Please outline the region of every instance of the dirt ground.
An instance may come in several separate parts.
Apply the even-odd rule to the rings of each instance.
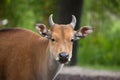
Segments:
[[[88,69],[75,66],[73,67],[64,67],[61,71],[60,73],[55,80],[120,80],[120,71],[108,71],[100,70]]]

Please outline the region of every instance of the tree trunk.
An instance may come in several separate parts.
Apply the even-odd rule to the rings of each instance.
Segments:
[[[4,16],[5,8],[5,0],[1,0],[0,3],[0,18],[1,20]]]
[[[77,24],[76,25],[75,30],[79,29],[81,14],[82,12],[83,0],[59,0],[58,3],[57,10],[56,21],[55,19],[56,23],[65,24],[67,24],[71,22],[72,18],[72,15],[75,15],[77,20]],[[76,65],[77,61],[77,55],[78,41],[76,41],[75,43],[74,41],[73,50],[73,55],[70,65]]]

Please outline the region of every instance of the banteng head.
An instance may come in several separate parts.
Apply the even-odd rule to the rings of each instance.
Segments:
[[[50,29],[48,30],[44,24],[36,24],[36,28],[42,36],[48,38],[49,40],[49,47],[50,45],[49,50],[51,55],[52,54],[55,60],[59,61],[59,62],[64,64],[65,63],[71,60],[72,54],[72,46],[74,41],[79,39],[85,37],[93,31],[93,28],[87,26],[83,27],[82,26],[79,30],[75,31],[74,28],[76,24],[76,19],[74,15],[72,15],[72,19],[71,23],[66,25],[60,24],[58,24],[54,23],[53,18],[52,20],[52,15],[50,15],[49,19]]]

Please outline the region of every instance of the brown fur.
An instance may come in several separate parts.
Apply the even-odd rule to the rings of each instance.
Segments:
[[[56,42],[54,43],[50,42],[52,41],[45,38],[44,38],[33,32],[28,30],[20,29],[12,29],[0,30],[0,80],[52,80],[56,74],[60,65],[59,64],[58,62],[53,59],[50,58],[50,54],[49,49],[51,49],[57,57],[58,55],[58,53],[64,51],[70,53],[72,52],[72,44],[70,41],[71,38],[70,33],[74,31],[73,30],[72,27],[66,26],[67,27],[62,27],[65,25],[58,26],[57,24],[55,28],[54,26],[51,30],[52,31],[51,35],[55,38],[56,38]]]
[[[48,60],[49,54],[46,53],[47,48],[48,44],[48,40],[43,38],[36,34],[32,32],[27,30],[17,29],[13,29],[4,31],[6,30],[0,32],[0,80],[36,80],[41,79],[45,80],[44,77],[36,75],[38,74],[43,75],[47,75],[47,73],[45,73],[47,68],[45,67],[47,67],[46,63],[48,63]],[[44,45],[45,46],[40,46],[40,45]]]

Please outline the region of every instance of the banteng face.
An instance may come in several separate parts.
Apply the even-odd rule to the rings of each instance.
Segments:
[[[72,22],[70,24],[64,25],[59,24],[55,24],[52,19],[52,15],[50,15],[49,19],[50,27],[51,27],[48,31],[45,25],[43,24],[36,24],[36,28],[42,36],[47,38],[48,40],[49,38],[49,47],[50,45],[49,50],[51,55],[52,54],[55,60],[56,60],[63,64],[70,61],[72,56],[72,49],[73,43],[74,41],[84,37],[86,36],[94,30],[90,27],[81,27],[79,30],[75,31],[74,28],[76,23],[76,19],[75,16],[72,16]]]

